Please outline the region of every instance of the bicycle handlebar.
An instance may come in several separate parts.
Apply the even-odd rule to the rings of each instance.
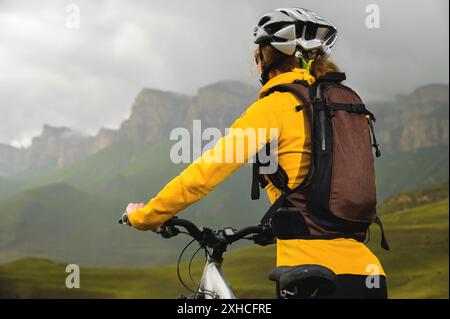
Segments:
[[[230,228],[226,228],[218,230],[213,230],[206,228],[199,229],[195,224],[187,220],[174,217],[164,223],[161,227],[159,233],[165,238],[170,238],[179,234],[181,232],[175,227],[178,226],[183,227],[188,233],[191,236],[198,242],[210,247],[219,244],[224,244],[229,245],[249,235],[256,235],[254,238],[248,238],[251,239],[255,239],[257,235],[260,235],[267,231],[267,227],[261,225],[255,226],[250,226],[237,230]],[[258,244],[263,245],[265,244],[264,240],[253,240]]]
[[[220,244],[228,245],[239,240],[244,238],[249,235],[256,235],[251,238],[246,238],[253,240],[256,244],[264,246],[273,243],[273,237],[270,229],[266,226],[261,225],[255,226],[250,226],[237,230],[229,227],[217,230],[212,230],[208,228],[198,228],[195,224],[188,220],[174,217],[165,222],[159,229],[157,232],[164,238],[170,238],[178,235],[180,231],[177,226],[184,228],[190,236],[204,246],[213,247]],[[122,217],[119,221],[120,224],[130,225],[126,213]]]
[[[228,238],[230,238],[230,242],[234,242],[239,240],[245,237],[245,236],[252,235],[252,234],[256,235],[260,234],[265,231],[265,227],[261,226],[263,225],[260,225],[256,226],[249,226],[236,231],[235,231],[233,235]]]
[[[195,239],[199,241],[202,240],[203,236],[203,232],[193,223],[187,220],[174,217],[165,222],[162,227],[162,228],[166,227],[170,227],[179,226],[185,228],[191,236]]]

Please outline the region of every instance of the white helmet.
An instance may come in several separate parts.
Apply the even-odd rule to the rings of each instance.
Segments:
[[[309,10],[298,8],[278,8],[274,12],[263,15],[254,29],[254,43],[261,45],[269,44],[281,52],[287,55],[295,55],[300,47],[304,53],[313,58],[320,56],[328,56],[336,40],[337,30],[333,24],[315,13]]]

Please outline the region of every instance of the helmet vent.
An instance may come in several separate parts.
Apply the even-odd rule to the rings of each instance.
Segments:
[[[274,12],[266,14],[261,17],[257,27],[253,32],[254,38],[254,43],[261,45],[266,44],[270,44],[278,50],[289,55],[294,55],[297,46],[306,51],[316,52],[320,54],[329,54],[330,51],[336,40],[337,29],[332,23],[309,10],[300,8],[278,8]]]

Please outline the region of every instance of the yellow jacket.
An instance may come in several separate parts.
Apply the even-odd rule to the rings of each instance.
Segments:
[[[130,214],[130,221],[133,227],[142,230],[154,230],[164,222],[183,209],[207,195],[216,186],[240,167],[272,138],[278,138],[278,161],[289,177],[288,187],[292,188],[300,184],[308,172],[311,152],[310,131],[303,112],[295,112],[295,107],[300,103],[292,94],[276,92],[258,100],[247,109],[232,125],[230,133],[220,139],[214,147],[206,152],[163,188],[156,197],[150,200],[145,207]],[[378,269],[380,274],[385,274],[378,260],[365,245],[352,239],[312,240],[290,239],[292,240],[277,240],[277,266],[290,266],[304,264],[321,264],[331,269],[337,274],[356,274],[367,275]],[[219,154],[223,154],[231,141],[236,138],[233,129],[266,129],[266,138],[257,141],[254,146],[244,147],[243,161],[220,162],[208,160]],[[260,91],[260,98],[272,87],[279,84],[291,83],[297,80],[304,80],[310,84],[314,83],[314,78],[307,69],[293,69],[292,71],[281,74],[271,79]],[[265,189],[272,204],[280,196],[281,192],[269,182]],[[277,136],[271,136],[270,128],[277,128]]]

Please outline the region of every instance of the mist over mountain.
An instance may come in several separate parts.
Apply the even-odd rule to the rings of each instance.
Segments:
[[[172,129],[178,127],[192,128],[192,120],[197,119],[202,121],[203,127],[216,127],[222,129],[231,125],[234,120],[256,99],[258,89],[243,83],[232,81],[222,81],[199,89],[197,96],[192,96],[165,91],[145,88],[135,98],[129,118],[122,122],[118,130],[102,129],[94,136],[88,136],[82,135],[68,128],[45,126],[41,135],[33,139],[31,146],[25,149],[20,149],[0,144],[0,175],[6,176],[33,169],[48,170],[64,167],[107,147],[117,142],[147,143],[152,142],[169,141],[169,136]]]
[[[0,175],[11,175],[15,173],[33,170],[40,170],[47,171],[73,163],[95,152],[93,138],[64,127],[53,127],[45,124],[41,135],[33,138],[31,146],[25,149],[16,148],[5,145],[0,145]]]
[[[177,93],[145,88],[135,98],[129,118],[122,122],[118,130],[102,129],[94,136],[86,136],[63,127],[53,127],[45,125],[41,135],[33,139],[31,146],[25,149],[20,149],[5,145],[0,145],[0,175],[7,176],[32,170],[48,171],[66,166],[95,153],[117,142],[150,143],[167,142],[172,129],[178,127],[192,128],[192,120],[200,119],[203,128],[212,127],[223,129],[230,126],[235,119],[257,98],[257,88],[235,81],[223,81],[200,88],[195,96],[191,96]],[[395,101],[387,102],[367,102],[368,107],[374,111],[377,117],[376,128],[382,149],[389,153],[400,151],[409,151],[441,144],[449,144],[449,86],[435,84],[423,86],[406,95],[398,95]]]
[[[0,174],[8,176],[0,176],[0,213],[3,221],[0,225],[0,263],[26,256],[35,256],[73,262],[83,265],[132,267],[158,265],[174,261],[183,241],[167,241],[147,233],[136,232],[118,227],[117,219],[128,202],[145,202],[159,192],[161,188],[184,168],[185,164],[173,164],[169,158],[170,148],[173,143],[168,137],[174,127],[184,127],[191,131],[193,119],[202,119],[202,128],[215,127],[221,130],[229,126],[256,99],[257,89],[239,82],[227,81],[204,86],[193,96],[145,88],[136,96],[128,118],[115,130],[103,129],[93,136],[86,136],[68,128],[45,126],[41,135],[34,138],[30,147],[23,150],[0,144]],[[384,154],[376,163],[379,202],[398,193],[448,181],[448,85],[428,85],[419,88],[410,94],[398,96],[394,102],[365,102],[377,116],[376,129]],[[250,201],[251,169],[247,166],[222,183],[203,200],[187,208],[181,215],[207,227],[231,226],[240,227],[257,223],[268,207],[268,200]]]
[[[449,143],[449,85],[443,85],[435,84],[433,85],[428,85],[418,88],[408,95],[398,95],[395,101],[388,103],[380,104],[374,103],[374,109],[378,120],[376,124],[379,139],[383,149],[391,153],[398,151],[411,151],[426,147]]]

